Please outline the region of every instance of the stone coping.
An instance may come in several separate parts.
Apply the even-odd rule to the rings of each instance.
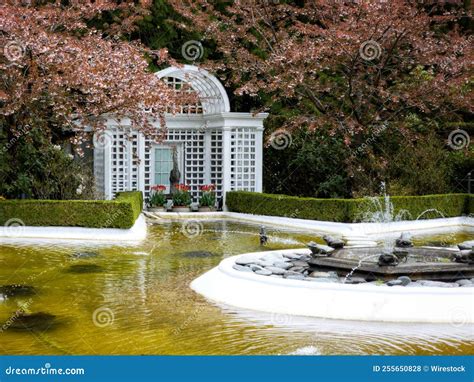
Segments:
[[[308,230],[320,233],[327,233],[342,236],[348,240],[353,241],[355,246],[359,242],[365,245],[370,244],[374,244],[373,241],[391,237],[398,237],[400,233],[406,231],[418,234],[438,234],[464,230],[472,231],[474,234],[474,218],[465,216],[448,218],[430,219],[414,221],[404,221],[385,223],[340,223],[272,216],[256,215],[231,212],[187,212],[183,213],[175,212],[163,212],[153,213],[145,212],[146,216],[153,220],[208,220],[229,219],[273,226],[277,226],[294,229]]]
[[[281,314],[348,320],[398,322],[439,323],[447,323],[454,326],[461,325],[474,324],[474,313],[472,306],[474,295],[474,288],[448,288],[436,287],[408,288],[401,286],[393,286],[365,284],[316,283],[300,280],[276,278],[236,270],[232,267],[239,256],[262,255],[261,251],[226,258],[217,266],[191,282],[191,288],[212,301],[239,308]],[[275,254],[294,253],[309,253],[307,249],[294,249],[290,250],[267,251]]]
[[[136,242],[144,240],[147,234],[147,221],[142,213],[137,219],[132,227],[128,229],[104,228],[63,227],[54,227],[12,226],[0,226],[0,243],[31,241],[31,242],[48,240],[53,241],[88,241],[113,243],[122,242]]]

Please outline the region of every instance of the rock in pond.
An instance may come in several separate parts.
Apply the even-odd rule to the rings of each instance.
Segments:
[[[42,312],[27,314],[28,313],[17,314],[13,314],[10,320],[7,324],[9,329],[23,331],[43,331],[54,328],[55,324],[57,324],[56,320],[56,316],[51,314]]]
[[[287,258],[291,260],[298,260],[300,259],[302,255],[289,253],[287,254],[283,254],[283,257]]]
[[[472,241],[467,241],[460,243],[457,245],[460,250],[465,250],[474,249],[474,240],[470,240]]]
[[[456,283],[461,286],[465,286],[466,285],[470,286],[473,285],[471,281],[467,279],[460,279],[462,280],[457,280]]]
[[[338,249],[343,248],[345,243],[344,242],[342,239],[331,237],[333,236],[328,235],[324,235],[323,238],[327,245],[333,248]]]
[[[67,270],[68,273],[82,274],[91,273],[99,273],[104,271],[104,268],[98,265],[94,264],[75,264],[70,266]]]
[[[14,284],[10,285],[6,285],[0,286],[0,294],[8,298],[19,297],[26,297],[36,295],[37,293],[36,289],[33,286],[17,284]]]
[[[255,274],[256,274],[264,276],[268,276],[272,275],[272,272],[264,268],[261,269],[257,270],[256,269]]]
[[[413,243],[411,239],[411,235],[409,233],[405,232],[404,231],[398,239],[396,239],[396,246],[402,248],[413,247]]]
[[[327,278],[334,277],[329,273],[327,272],[315,271],[311,273],[310,273],[309,277],[320,277]]]
[[[403,286],[405,286],[411,283],[411,279],[407,276],[399,276],[401,277],[397,277],[399,278],[397,279],[401,281]]]
[[[271,274],[282,275],[286,273],[286,271],[285,269],[272,266],[264,268],[273,273]]]
[[[281,268],[286,270],[292,267],[293,265],[293,263],[289,262],[281,262],[277,261],[272,265],[278,268]]]
[[[233,270],[234,269],[238,271],[247,272],[253,272],[251,268],[249,267],[237,264],[234,264],[233,266]]]
[[[365,278],[361,277],[351,277],[346,280],[345,279],[345,284],[358,284],[365,283],[367,282]]]
[[[318,244],[313,242],[309,242],[311,243],[308,243],[308,247],[311,251],[314,257],[315,256],[319,256],[324,255],[329,256],[335,249],[329,246],[325,245]]]
[[[395,280],[391,280],[386,283],[387,286],[403,286],[403,282],[401,280],[397,279]]]

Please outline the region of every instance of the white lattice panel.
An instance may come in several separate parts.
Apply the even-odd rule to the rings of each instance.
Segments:
[[[111,191],[113,195],[118,192],[138,189],[138,163],[137,154],[138,146],[137,133],[132,133],[122,130],[111,130],[110,133],[113,138],[111,148],[111,156],[110,160],[111,174]]]
[[[222,139],[223,135],[221,131],[212,131],[211,134],[211,154],[210,173],[211,183],[216,185],[216,194],[217,198],[221,198],[223,194],[222,190],[223,184],[223,144]]]
[[[230,184],[231,190],[237,190],[256,191],[256,135],[255,130],[248,128],[234,128],[231,133],[231,167]]]

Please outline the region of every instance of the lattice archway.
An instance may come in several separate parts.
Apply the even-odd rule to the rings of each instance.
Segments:
[[[214,114],[226,112],[230,112],[230,105],[228,96],[223,86],[218,79],[207,71],[191,65],[185,65],[182,67],[170,67],[156,73],[159,78],[174,78],[189,84],[197,93],[200,100],[200,105],[202,105],[202,114]],[[170,84],[174,85],[177,81],[174,81]],[[166,81],[169,83],[172,81],[168,80]],[[199,109],[199,104],[196,108]]]

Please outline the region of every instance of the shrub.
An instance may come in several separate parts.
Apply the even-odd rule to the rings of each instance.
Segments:
[[[236,191],[226,193],[226,204],[230,211],[262,215],[278,216],[325,221],[342,222],[357,222],[363,220],[363,212],[370,210],[372,203],[367,199],[330,199],[300,198],[292,196]],[[472,213],[474,204],[470,195],[464,194],[447,194],[443,195],[407,196],[395,196],[391,198],[396,214],[401,210],[407,210],[410,215],[407,219],[415,220],[419,215],[428,210],[421,218],[429,218],[440,217],[440,214],[432,209],[436,209],[446,217],[452,217]]]
[[[117,193],[116,199],[108,201],[102,200],[8,200],[0,201],[0,224],[5,225],[11,219],[19,219],[27,226],[70,226],[94,228],[120,228],[124,229],[132,227],[141,212],[143,204],[142,192],[137,191]]]

